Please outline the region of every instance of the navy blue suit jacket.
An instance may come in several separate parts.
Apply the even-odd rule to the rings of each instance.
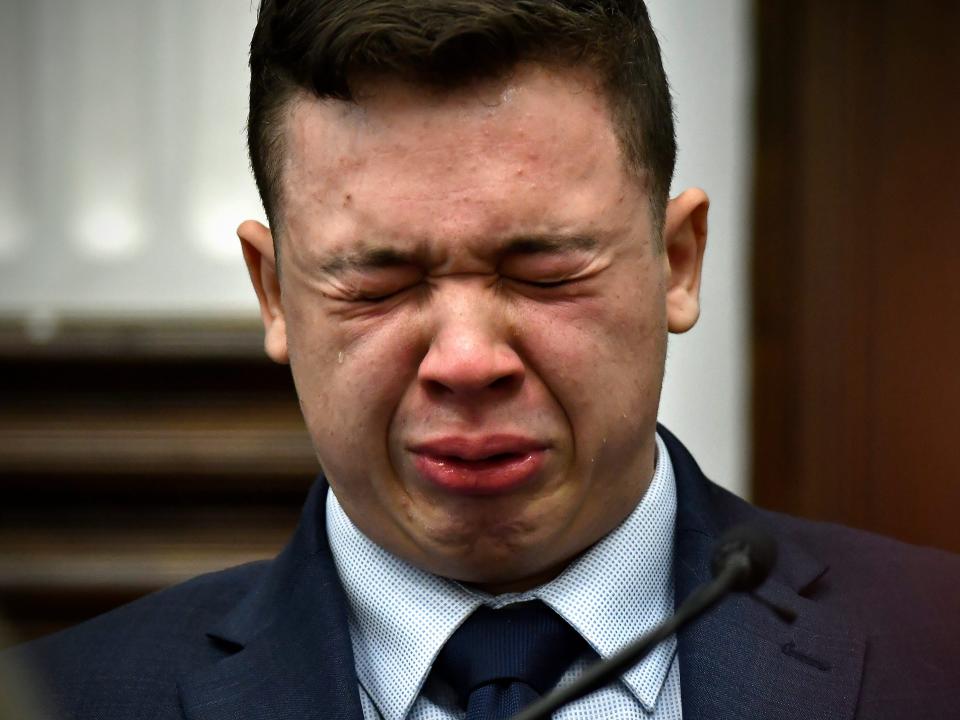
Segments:
[[[699,584],[709,579],[709,561],[716,538],[728,526],[746,521],[767,528],[779,542],[780,559],[774,573],[757,592],[766,599],[798,611],[798,618],[791,626],[750,596],[733,596],[678,635],[683,715],[689,720],[721,718],[799,720],[866,718],[960,718],[960,557],[915,547],[837,526],[809,522],[758,510],[708,481],[679,441],[662,429],[679,484],[675,572],[678,604]],[[362,719],[344,597],[326,540],[324,505],[327,485],[319,481],[311,492],[294,538],[276,559],[206,575],[145,598],[76,627],[18,648],[11,655],[41,673],[64,717],[105,720],[189,718],[195,720]]]

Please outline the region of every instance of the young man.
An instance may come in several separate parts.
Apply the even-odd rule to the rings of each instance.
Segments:
[[[248,220],[238,230],[263,317],[268,355],[290,367],[324,475],[310,494],[297,535],[278,560],[197,579],[29,647],[25,655],[47,674],[67,714],[78,717],[505,718],[550,687],[571,682],[598,656],[608,656],[667,617],[709,574],[710,551],[723,528],[746,520],[769,530],[780,544],[780,563],[758,595],[799,615],[791,625],[749,596],[732,600],[661,645],[617,683],[561,711],[560,717],[641,718],[944,717],[958,707],[960,563],[953,557],[755,510],[708,482],[679,442],[656,424],[668,332],[685,332],[696,322],[708,200],[699,189],[668,198],[675,155],[671,102],[654,35],[642,2],[579,2],[268,0],[262,4],[251,49],[250,154],[271,227]]]

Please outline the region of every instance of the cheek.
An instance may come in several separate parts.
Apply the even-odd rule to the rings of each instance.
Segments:
[[[399,314],[361,325],[331,318],[319,309],[288,313],[288,332],[290,336],[290,361],[303,413],[323,463],[331,456],[360,451],[369,453],[376,446],[382,446],[387,430],[404,390],[416,375],[418,331],[408,319]]]
[[[646,423],[655,413],[662,379],[666,341],[666,322],[663,307],[635,293],[625,293],[618,296],[600,297],[553,308],[532,308],[524,314],[519,339],[523,354],[529,365],[567,414],[578,438],[597,432],[607,432],[630,417]]]

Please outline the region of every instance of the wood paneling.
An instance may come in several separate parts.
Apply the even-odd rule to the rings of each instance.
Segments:
[[[74,322],[42,330],[8,320],[0,326],[0,599],[17,638],[26,639],[77,622],[141,595],[207,571],[273,556],[282,546],[296,522],[306,491],[319,469],[301,418],[288,369],[268,362],[262,354],[262,329],[252,324],[151,321],[138,324]]]
[[[960,136],[960,45],[954,37],[960,25],[960,4],[948,2],[757,2],[757,134],[753,269],[754,390],[754,498],[762,505],[810,517],[841,522],[960,552],[960,528],[953,517],[960,506],[960,445],[956,441],[956,408],[960,406],[960,334],[957,330],[960,307],[960,248],[955,229],[960,223]]]

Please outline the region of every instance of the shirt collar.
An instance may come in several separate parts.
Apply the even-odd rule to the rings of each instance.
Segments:
[[[419,569],[384,550],[356,528],[343,511],[332,490],[328,494],[326,509],[329,545],[348,600],[350,630],[359,680],[386,720],[402,720],[410,710],[426,680],[436,655],[459,625],[480,605],[500,606],[537,598],[549,605],[579,632],[601,657],[610,656],[670,616],[674,608],[673,563],[676,490],[672,465],[666,447],[657,435],[657,460],[654,474],[645,496],[625,521],[576,560],[557,578],[528,592],[491,596]],[[623,682],[648,713],[652,712],[676,651],[676,638],[671,636],[623,676]]]

